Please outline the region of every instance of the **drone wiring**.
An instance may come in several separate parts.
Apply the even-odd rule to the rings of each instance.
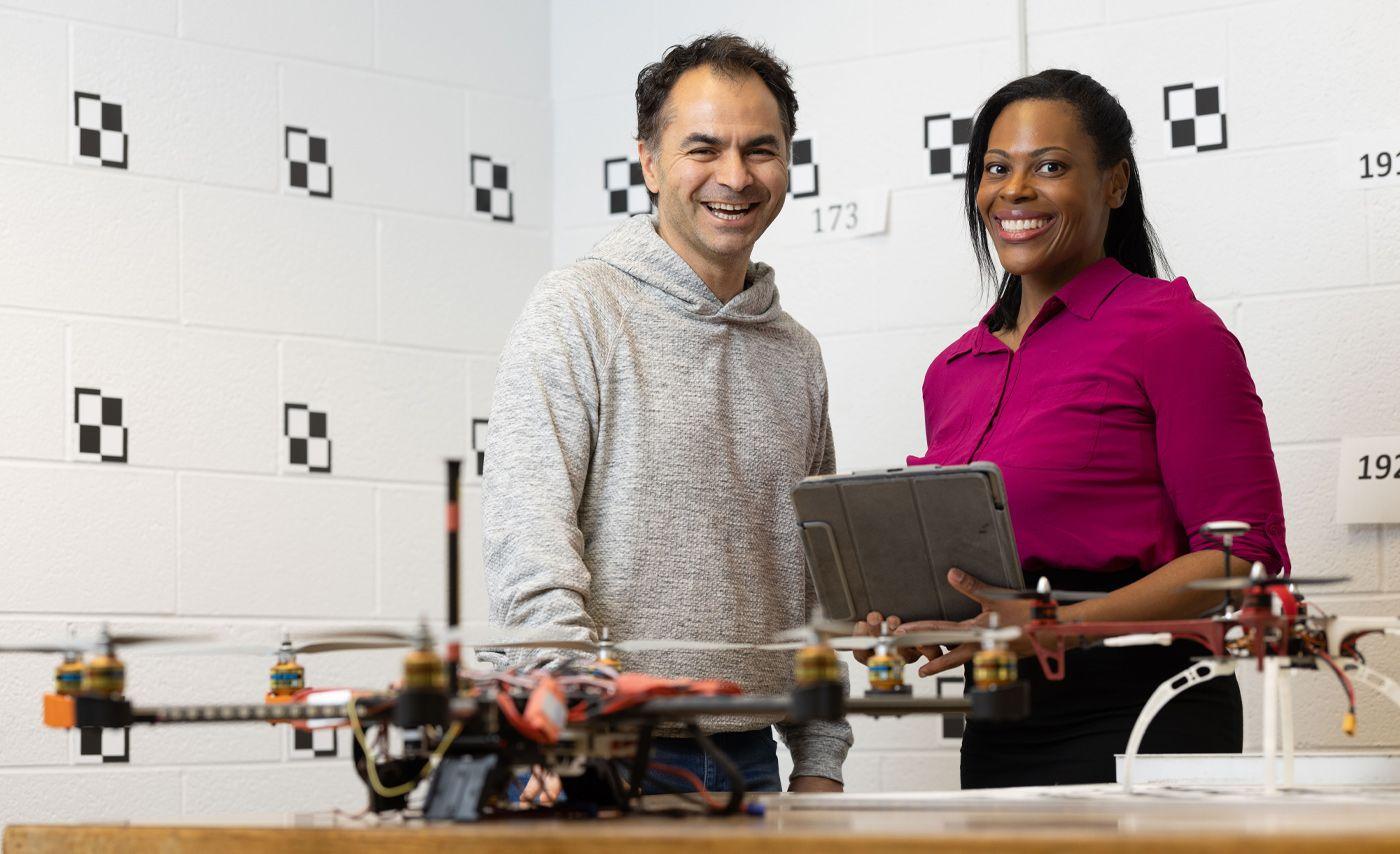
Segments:
[[[347,705],[347,715],[352,732],[361,749],[369,760],[365,763],[369,785],[379,796],[386,798],[394,798],[406,795],[413,791],[424,778],[428,776],[462,730],[462,725],[459,720],[452,723],[415,778],[399,786],[387,787],[382,784],[378,777],[376,766],[361,723],[356,701],[352,699]]]
[[[1306,639],[1305,644],[1311,653],[1328,665],[1340,682],[1347,696],[1348,709],[1343,721],[1343,732],[1348,735],[1354,735],[1356,723],[1356,697],[1354,683],[1339,664],[1328,654],[1324,648],[1311,639]]]
[[[648,772],[655,772],[683,780],[692,786],[695,793],[699,795],[710,809],[718,811],[724,809],[725,805],[708,790],[702,780],[690,770],[676,766],[652,761],[648,766]],[[676,794],[686,794],[677,790]]]

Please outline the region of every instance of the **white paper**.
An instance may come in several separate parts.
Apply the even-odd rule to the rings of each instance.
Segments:
[[[1349,136],[1338,141],[1335,156],[1340,181],[1343,186],[1353,188],[1400,187],[1400,127]]]
[[[1400,522],[1400,436],[1344,438],[1341,443],[1337,492],[1337,522],[1345,524],[1380,524]]]
[[[780,245],[824,243],[861,237],[886,232],[888,222],[889,188],[877,187],[852,192],[824,194],[809,198],[789,199],[765,237]]]

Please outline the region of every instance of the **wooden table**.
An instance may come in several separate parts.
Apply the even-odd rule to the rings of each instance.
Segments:
[[[634,816],[608,820],[521,819],[468,825],[367,824],[320,814],[242,818],[226,823],[205,820],[129,825],[16,825],[5,830],[4,849],[8,854],[53,854],[79,851],[217,854],[254,851],[372,854],[463,851],[508,854],[593,854],[660,851],[669,854],[775,854],[780,851],[914,854],[918,852],[1093,852],[1120,851],[1262,854],[1328,845],[1347,854],[1400,851],[1400,791],[1387,802],[1284,798],[1243,800],[1221,795],[1189,800],[1153,797],[1071,800],[984,798],[966,792],[947,798],[924,795],[890,796],[882,810],[873,796],[805,796],[772,801],[764,817],[672,819]]]

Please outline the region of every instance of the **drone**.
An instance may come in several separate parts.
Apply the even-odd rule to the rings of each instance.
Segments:
[[[1196,643],[1204,653],[1189,666],[1162,683],[1150,696],[1132,728],[1124,756],[1123,790],[1133,792],[1133,764],[1145,733],[1157,714],[1173,699],[1198,684],[1234,673],[1240,663],[1252,660],[1263,676],[1263,756],[1265,793],[1276,793],[1275,759],[1282,743],[1284,787],[1293,786],[1294,741],[1291,680],[1296,670],[1326,668],[1335,674],[1347,698],[1341,729],[1349,736],[1356,732],[1356,682],[1367,685],[1400,708],[1400,683],[1368,667],[1356,643],[1373,634],[1400,636],[1400,617],[1328,616],[1307,601],[1299,588],[1344,583],[1346,577],[1271,577],[1262,563],[1254,563],[1247,577],[1232,577],[1230,570],[1232,540],[1251,529],[1246,522],[1225,521],[1207,523],[1200,531],[1221,541],[1224,560],[1224,576],[1187,583],[1187,589],[1221,591],[1226,597],[1218,615],[1178,620],[1061,622],[1058,611],[1059,602],[1098,598],[1106,593],[1054,591],[1043,577],[1033,591],[1009,591],[1004,597],[1031,600],[1031,621],[1020,627],[1046,680],[1057,681],[1066,679],[1065,654],[1068,647],[1087,641],[1110,647],[1171,644],[1179,639]],[[872,666],[872,680],[881,676]],[[1236,608],[1232,593],[1240,597]]]
[[[592,642],[448,628],[444,656],[426,620],[411,632],[377,629],[325,633],[296,645],[287,634],[276,647],[195,646],[191,638],[112,635],[104,626],[93,641],[0,648],[0,652],[59,653],[52,691],[44,696],[44,721],[49,727],[72,728],[241,722],[269,723],[302,728],[346,728],[352,733],[354,767],[368,789],[368,808],[376,813],[409,811],[409,796],[427,784],[421,812],[424,818],[463,821],[547,810],[571,814],[623,814],[640,808],[644,785],[674,794],[706,813],[732,814],[744,808],[745,786],[736,765],[699,728],[697,719],[712,714],[774,715],[794,722],[840,719],[849,714],[894,715],[964,713],[975,719],[1015,720],[1028,713],[1026,688],[1003,670],[987,668],[993,677],[961,698],[914,697],[893,678],[874,683],[864,697],[847,698],[836,650],[868,648],[889,659],[904,646],[982,642],[991,657],[1010,657],[1005,644],[1019,635],[1018,629],[925,632],[896,637],[831,637],[816,628],[802,630],[807,639],[754,644],[658,639],[614,640],[605,628]],[[126,669],[117,648],[148,645],[154,654],[253,653],[273,658],[262,703],[141,706],[125,695]],[[673,679],[623,670],[618,654],[661,649],[793,651],[796,688],[789,694],[751,696],[729,681]],[[398,684],[379,691],[307,688],[300,654],[398,647],[406,649]],[[681,725],[732,781],[727,799],[719,799],[685,771],[651,761],[652,736],[661,724]],[[578,654],[556,667],[481,671],[463,667],[459,650],[464,646],[498,649],[549,649]],[[525,806],[508,796],[519,776],[539,770],[558,773],[565,797],[553,806]]]

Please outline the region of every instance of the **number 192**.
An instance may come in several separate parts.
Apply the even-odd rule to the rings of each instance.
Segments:
[[[1361,473],[1358,480],[1384,479],[1391,477],[1400,480],[1400,454],[1395,455],[1379,454],[1374,456],[1366,455],[1359,458],[1361,465]],[[1373,466],[1375,474],[1371,474]]]

